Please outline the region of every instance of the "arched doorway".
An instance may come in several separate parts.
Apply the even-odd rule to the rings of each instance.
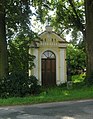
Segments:
[[[42,66],[42,85],[48,87],[48,86],[52,86],[56,85],[56,58],[55,54],[51,51],[48,50],[43,53],[41,59],[42,57],[41,62],[41,66],[42,64],[41,68]]]

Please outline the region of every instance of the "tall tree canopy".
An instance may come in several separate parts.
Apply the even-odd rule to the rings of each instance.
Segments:
[[[81,44],[80,38],[79,40],[78,37],[81,35],[85,36],[85,13],[84,0],[60,0],[62,1],[58,0],[59,1],[55,4],[54,5],[54,6],[56,10],[56,14],[54,18],[52,19],[53,23],[53,25],[57,26],[55,27],[58,32],[62,34],[63,34],[65,31],[67,35],[70,32],[72,35],[72,42],[75,42],[73,43],[77,42],[77,38]]]

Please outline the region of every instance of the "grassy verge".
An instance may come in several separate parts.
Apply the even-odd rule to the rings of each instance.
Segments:
[[[59,87],[47,89],[47,93],[46,91],[41,93],[40,95],[36,96],[31,96],[22,98],[18,97],[16,97],[5,99],[0,99],[0,106],[14,105],[18,105],[31,104],[41,103],[50,102],[65,101],[69,100],[73,100],[88,99],[93,98],[93,86],[89,87],[86,86],[84,87],[81,86],[76,88],[73,87],[73,88],[69,90],[65,88]]]

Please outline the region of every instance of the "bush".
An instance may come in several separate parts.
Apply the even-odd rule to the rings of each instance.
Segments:
[[[28,94],[36,95],[34,94],[38,94],[42,91],[40,90],[41,88],[39,84],[38,86],[38,81],[35,76],[30,76],[28,79],[27,84],[27,88],[28,92],[27,90]]]
[[[35,76],[28,77],[24,72],[20,71],[18,72],[14,72],[10,74],[7,78],[3,78],[0,83],[0,96],[1,98],[14,97],[23,97],[28,95],[32,95],[39,94],[40,92],[40,86],[38,85],[38,81]]]

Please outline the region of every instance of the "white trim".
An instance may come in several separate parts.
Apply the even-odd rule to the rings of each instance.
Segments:
[[[34,74],[38,80],[38,50],[36,49],[34,49],[34,54],[36,57],[34,61],[35,66],[34,70]]]
[[[64,83],[65,81],[65,75],[64,77],[65,73],[65,66],[64,61],[65,59],[64,54],[64,52],[65,54],[64,49],[60,49],[60,83]]]

